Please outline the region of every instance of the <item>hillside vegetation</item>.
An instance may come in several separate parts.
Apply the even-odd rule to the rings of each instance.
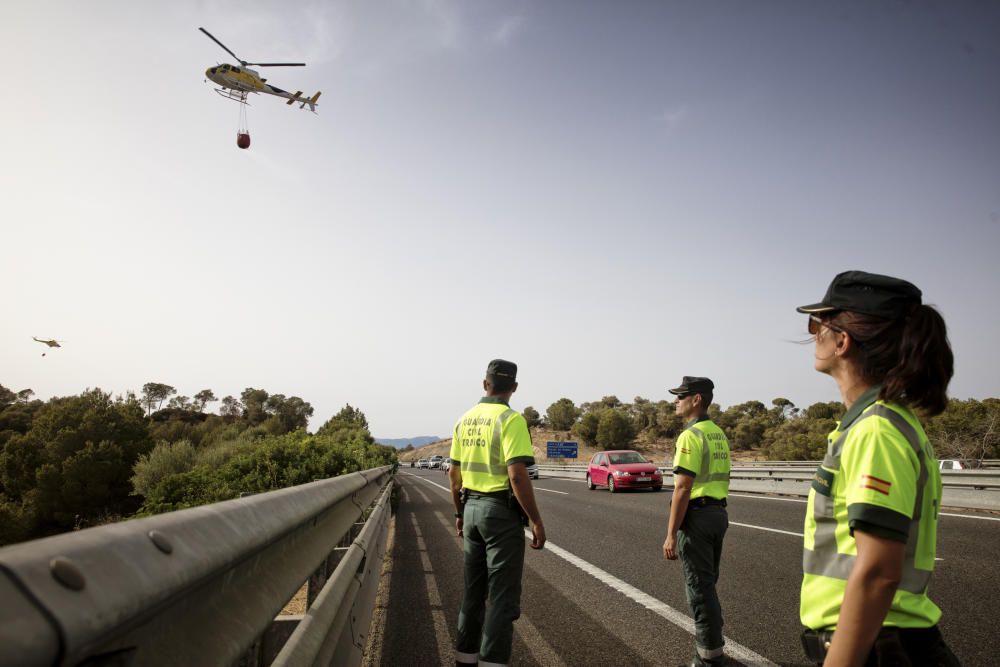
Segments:
[[[636,397],[632,403],[624,403],[613,395],[577,405],[568,398],[561,398],[548,407],[544,416],[530,405],[521,412],[528,423],[537,460],[547,462],[546,441],[576,440],[579,444],[578,461],[586,461],[597,451],[613,449],[635,449],[659,463],[672,461],[674,440],[684,427],[683,419],[675,413],[673,403]],[[828,435],[846,410],[841,402],[820,402],[801,409],[785,398],[774,398],[770,407],[759,401],[749,401],[731,406],[724,410],[717,403],[710,406],[709,415],[728,435],[734,460],[820,460],[825,453]],[[981,401],[952,399],[943,414],[922,421],[939,458],[979,459],[1000,458],[1000,399],[989,398]],[[437,454],[448,457],[451,442],[449,438],[420,448],[401,450],[400,461],[407,462]]]
[[[182,396],[166,401],[176,390],[162,383],[148,383],[141,394],[115,397],[98,389],[89,389],[77,396],[57,397],[45,402],[33,399],[31,389],[15,393],[0,385],[0,545],[7,544],[126,518],[175,510],[290,486],[396,462],[396,449],[374,443],[364,413],[348,404],[311,435],[305,429],[313,408],[302,399],[248,387],[239,398],[225,397],[219,415],[204,412],[207,404],[217,400],[211,390],[202,390],[192,400]]]

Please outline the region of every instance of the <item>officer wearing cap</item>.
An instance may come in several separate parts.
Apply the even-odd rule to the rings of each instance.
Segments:
[[[512,362],[496,358],[489,363],[483,385],[485,396],[456,422],[453,435],[449,476],[458,534],[464,537],[464,595],[459,615],[456,648],[456,665],[506,665],[510,661],[514,622],[519,616],[525,540],[522,519],[530,519],[532,537],[531,548],[542,549],[547,538],[535,500],[527,466],[534,463],[533,449],[526,421],[522,415],[509,407],[509,402],[518,385],[516,381],[517,366]],[[487,609],[487,596],[492,602]]]
[[[681,559],[685,581],[687,598],[694,618],[696,639],[696,654],[690,665],[725,665],[722,610],[716,591],[723,541],[728,526],[727,503],[730,469],[730,453],[728,440],[724,433],[706,414],[713,400],[714,384],[709,378],[684,376],[680,386],[668,391],[675,396],[675,411],[690,422],[676,440],[673,467],[675,485],[671,502],[666,539],[663,545],[664,556],[669,560]]]
[[[804,628],[802,643],[809,660],[828,665],[959,665],[936,626],[942,613],[926,594],[934,566],[941,483],[936,456],[917,416],[938,414],[948,405],[946,390],[953,373],[953,358],[943,318],[934,308],[923,304],[921,290],[905,280],[859,271],[848,271],[835,276],[822,301],[796,309],[809,316],[808,329],[815,341],[814,369],[835,379],[847,411],[829,438],[826,456],[816,472],[809,493],[805,524],[800,616]]]

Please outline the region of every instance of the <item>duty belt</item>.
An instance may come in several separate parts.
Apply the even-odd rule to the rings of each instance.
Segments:
[[[488,492],[482,492],[469,489],[468,494],[470,498],[494,498],[505,499],[509,496],[510,492],[508,489],[503,489],[498,491]]]
[[[713,497],[703,496],[689,501],[689,506],[697,507],[712,506],[716,506],[727,507],[727,499],[718,499]]]

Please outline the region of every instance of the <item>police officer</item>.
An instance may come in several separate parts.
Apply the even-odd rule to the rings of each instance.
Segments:
[[[725,664],[722,611],[716,591],[723,541],[728,525],[726,506],[729,486],[730,456],[728,440],[723,431],[709,419],[707,413],[713,399],[714,384],[709,378],[684,376],[680,386],[668,391],[675,396],[675,411],[690,422],[676,440],[673,467],[675,488],[672,497],[666,539],[662,547],[665,558],[675,560],[679,557],[683,567],[688,601],[694,618],[696,634],[696,655],[690,664],[696,666]]]
[[[829,665],[955,665],[959,664],[936,628],[942,612],[926,595],[934,564],[941,481],[935,454],[916,414],[936,415],[947,406],[946,390],[953,373],[953,357],[941,314],[923,303],[920,289],[902,279],[850,270],[835,277],[822,301],[796,309],[809,316],[808,331],[815,338],[814,368],[835,379],[847,411],[829,437],[827,453],[812,482],[805,521],[800,617],[805,628],[802,639],[807,656],[814,662]]]
[[[485,396],[459,419],[454,428],[449,476],[458,534],[464,536],[464,595],[459,615],[456,648],[456,665],[505,665],[510,661],[514,622],[519,616],[525,538],[522,521],[530,520],[532,535],[531,548],[542,549],[546,539],[527,469],[534,461],[532,445],[526,421],[522,415],[509,407],[510,397],[517,388],[515,363],[496,358],[489,363],[483,385]],[[487,596],[492,603],[486,608]]]

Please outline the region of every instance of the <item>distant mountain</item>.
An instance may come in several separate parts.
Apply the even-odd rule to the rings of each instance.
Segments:
[[[401,449],[405,448],[408,444],[412,444],[414,448],[418,448],[430,443],[442,440],[437,436],[419,436],[410,438],[375,438],[375,441],[380,444],[392,446]]]

